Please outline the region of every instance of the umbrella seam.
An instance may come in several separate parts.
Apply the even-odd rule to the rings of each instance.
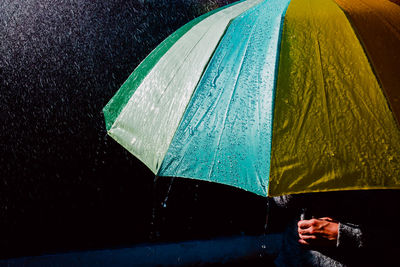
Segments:
[[[240,64],[240,68],[236,77],[234,89],[230,97],[229,102],[230,104],[233,96],[236,90],[238,85],[237,83],[240,76],[240,70],[242,69],[243,65],[247,52],[249,44],[249,42],[254,31],[255,25],[253,23],[251,32],[247,41],[246,44],[245,52]],[[214,169],[215,164],[215,160],[217,156],[217,153],[221,140],[226,124],[225,122],[227,117],[226,115],[228,114],[230,109],[231,105],[229,104],[227,108],[224,116],[223,123],[224,126],[223,127],[220,135],[218,140],[217,147],[216,151],[215,151],[212,163],[213,163],[209,172],[209,178],[211,177]]]

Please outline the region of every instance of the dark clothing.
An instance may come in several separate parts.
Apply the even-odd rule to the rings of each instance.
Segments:
[[[400,252],[399,246],[400,234],[400,191],[390,190],[369,190],[367,191],[350,191],[315,193],[278,197],[274,198],[275,204],[289,214],[294,214],[288,220],[284,235],[282,249],[275,262],[277,266],[398,266],[398,262],[393,261]],[[339,222],[339,233],[336,248],[314,248],[305,246],[298,243],[297,223],[300,219],[300,214],[305,207],[306,219],[329,217]]]

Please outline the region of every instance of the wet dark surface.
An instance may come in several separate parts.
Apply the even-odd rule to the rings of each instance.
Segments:
[[[68,251],[129,246],[143,242],[174,241],[196,238],[204,239],[233,234],[259,234],[264,230],[265,216],[265,199],[243,191],[225,186],[175,178],[170,188],[170,178],[161,178],[154,187],[154,175],[141,163],[110,138],[106,136],[102,108],[134,69],[154,47],[180,26],[207,11],[232,1],[213,0],[127,1],[107,1],[5,0],[0,2],[0,199],[0,257],[5,258]],[[166,208],[161,205],[168,194]]]

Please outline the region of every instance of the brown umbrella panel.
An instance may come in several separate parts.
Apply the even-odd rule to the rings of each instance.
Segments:
[[[335,0],[344,11],[348,17],[366,52],[378,77],[385,94],[398,123],[400,122],[400,0]]]

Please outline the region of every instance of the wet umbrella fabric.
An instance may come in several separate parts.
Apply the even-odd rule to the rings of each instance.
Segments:
[[[120,113],[111,115],[116,119],[107,120],[110,108],[104,110],[109,134],[143,162],[157,175],[193,178],[236,186],[263,196],[293,193],[357,189],[400,188],[400,132],[393,113],[395,101],[388,102],[361,43],[346,16],[337,4],[330,0],[242,1],[205,17],[176,40],[131,93],[127,102],[118,107]]]
[[[295,193],[315,191],[365,189],[398,188],[400,180],[400,132],[387,101],[360,42],[346,16],[335,2],[331,1],[307,0],[309,1],[292,1],[286,14],[282,37],[282,46],[275,102],[275,111],[270,180],[270,192],[278,192]]]
[[[105,121],[107,130],[109,130],[122,110],[146,76],[158,62],[165,53],[186,33],[200,22],[217,12],[237,4],[244,1],[239,1],[207,13],[191,21],[180,28],[166,39],[151,52],[141,63],[130,76],[104,108]]]
[[[143,161],[153,172],[157,173],[184,111],[199,80],[201,75],[231,20],[250,8],[261,2],[261,0],[249,0],[224,9],[200,21],[178,39],[165,53],[143,79],[118,115],[107,133],[119,142],[133,154]]]

